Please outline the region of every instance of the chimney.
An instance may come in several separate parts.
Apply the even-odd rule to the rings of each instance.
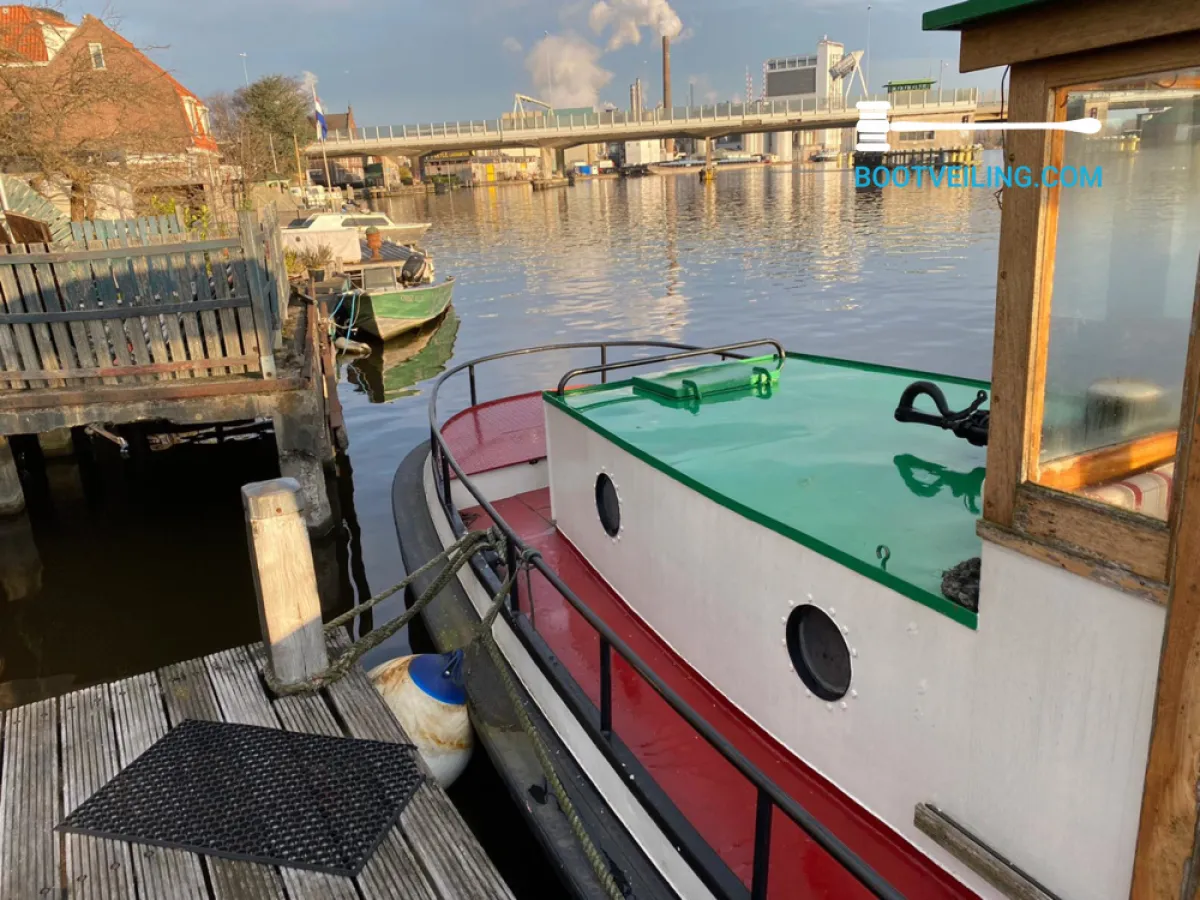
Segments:
[[[663,103],[664,110],[669,117],[672,106],[671,78],[670,61],[670,38],[666,35],[662,35],[662,55]],[[675,154],[675,144],[673,138],[667,138],[664,142],[664,152],[668,160],[673,159]]]

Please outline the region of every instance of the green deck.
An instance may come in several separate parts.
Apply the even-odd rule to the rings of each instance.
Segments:
[[[734,511],[973,628],[976,614],[941,596],[942,571],[981,552],[975,530],[986,452],[935,427],[895,422],[893,412],[903,389],[914,380],[932,380],[942,388],[952,409],[967,407],[984,382],[791,354],[773,390],[754,387],[692,399],[673,399],[635,388],[632,380],[544,396],[553,404],[645,462]],[[729,366],[762,366],[761,359]]]

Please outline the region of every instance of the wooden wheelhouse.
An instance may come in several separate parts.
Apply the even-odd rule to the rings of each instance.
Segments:
[[[1200,255],[1200,2],[1176,0],[1146,4],[1107,0],[972,0],[925,14],[925,28],[961,30],[961,71],[1007,66],[1007,120],[1056,123],[1087,117],[1099,120],[1098,132],[1014,131],[1005,133],[1003,166],[1032,172],[1032,187],[1005,187],[1003,197],[989,446],[980,535],[984,540],[986,593],[988,547],[996,545],[1113,588],[1131,604],[1165,605],[1166,610],[1130,894],[1136,898],[1194,897],[1200,880],[1200,534],[1200,436],[1196,429],[1200,380],[1198,259]],[[1099,614],[1081,592],[1077,617]]]

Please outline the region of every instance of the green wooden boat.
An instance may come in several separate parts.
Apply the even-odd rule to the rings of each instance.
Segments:
[[[347,296],[342,305],[347,317],[353,317],[352,326],[385,341],[419,328],[441,316],[451,304],[454,282],[452,275],[439,283],[424,283],[410,284],[405,261],[384,261],[376,263],[365,263],[350,275],[353,286],[362,289],[353,296]]]
[[[368,397],[371,403],[382,403],[417,393],[416,386],[442,373],[453,353],[460,322],[451,306],[442,318],[432,321],[399,339],[389,342],[367,357],[356,359],[349,366],[349,379]]]

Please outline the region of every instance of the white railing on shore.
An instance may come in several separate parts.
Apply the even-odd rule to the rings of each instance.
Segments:
[[[389,126],[369,126],[347,131],[329,131],[327,142],[350,143],[361,141],[419,141],[439,138],[512,137],[524,132],[572,132],[638,125],[662,125],[668,123],[721,123],[770,124],[771,119],[853,112],[858,100],[889,100],[895,112],[942,107],[980,106],[1000,103],[997,91],[982,92],[975,88],[959,88],[954,90],[909,92],[852,98],[844,102],[840,98],[791,100],[766,100],[747,103],[727,103],[689,107],[658,108],[637,113],[624,110],[612,110],[589,114],[551,115],[531,114],[514,118]]]

